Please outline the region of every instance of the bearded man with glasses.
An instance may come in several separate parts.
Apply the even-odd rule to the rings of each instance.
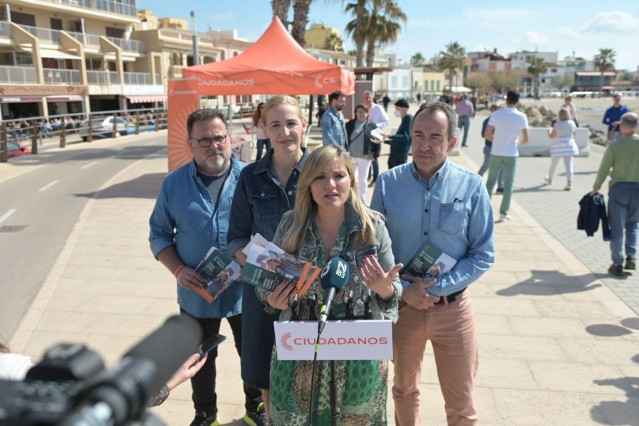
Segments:
[[[237,352],[241,355],[241,324],[242,286],[232,285],[210,304],[194,290],[205,286],[203,278],[194,270],[212,245],[226,252],[227,246],[227,234],[232,200],[240,172],[245,165],[232,155],[227,123],[221,110],[201,109],[191,113],[187,120],[188,144],[193,156],[193,160],[169,174],[164,181],[150,220],[150,243],[153,254],[176,278],[178,299],[181,314],[195,319],[201,326],[203,333],[202,342],[219,332],[222,318],[226,318],[231,327]],[[201,370],[191,379],[195,417],[190,425],[218,425],[217,412],[217,396],[215,390],[217,349],[213,349]],[[262,401],[259,389],[244,384],[246,414],[244,418],[247,424],[261,424],[258,407]]]

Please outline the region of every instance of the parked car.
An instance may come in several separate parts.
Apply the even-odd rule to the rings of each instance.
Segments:
[[[31,154],[31,148],[13,140],[9,139],[7,142],[7,158],[12,158],[24,155]]]
[[[97,120],[93,120],[93,138],[111,138],[113,130],[113,116],[110,116],[101,121]],[[122,136],[129,134],[135,133],[136,125],[127,121],[120,117],[117,117],[117,132]],[[79,133],[83,141],[87,141],[88,137],[88,120],[84,120],[80,125]]]

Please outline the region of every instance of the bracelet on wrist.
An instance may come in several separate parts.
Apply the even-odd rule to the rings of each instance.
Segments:
[[[187,266],[184,264],[182,264],[175,269],[174,274],[174,275],[177,280],[179,272],[184,268]]]

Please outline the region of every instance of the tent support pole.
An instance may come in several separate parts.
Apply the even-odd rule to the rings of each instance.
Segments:
[[[312,121],[313,113],[313,95],[309,95],[309,113],[308,122],[307,126],[308,126],[312,125],[313,119]]]

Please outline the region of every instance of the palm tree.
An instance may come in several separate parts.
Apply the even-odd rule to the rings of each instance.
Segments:
[[[370,14],[366,6],[367,0],[357,0],[353,3],[348,3],[345,8],[345,12],[351,12],[356,18],[346,24],[346,33],[351,36],[356,46],[356,66],[361,68],[364,64],[364,47],[366,40],[366,33],[370,19]]]
[[[374,62],[375,50],[376,47],[395,42],[399,35],[401,28],[399,21],[406,23],[407,17],[396,2],[392,0],[371,0],[373,6],[370,17],[370,20],[367,32],[367,46],[366,63],[368,67],[372,67]]]
[[[535,83],[535,97],[539,99],[540,81],[540,76],[547,72],[547,64],[543,58],[539,58],[535,57],[532,61],[532,63],[527,70],[529,74],[533,76]]]
[[[449,88],[452,92],[453,84],[453,77],[457,69],[462,69],[465,65],[466,59],[465,57],[466,53],[465,48],[461,46],[458,42],[452,42],[445,46],[447,50],[440,52],[441,57],[439,60],[439,69],[448,70],[449,74]]]
[[[425,58],[423,56],[421,52],[416,52],[411,58],[411,63],[412,65],[416,65],[424,61]]]
[[[293,8],[294,13],[294,17],[292,23],[292,27],[291,34],[296,41],[301,45],[299,46],[305,46],[305,35],[306,29],[308,22],[308,18],[310,7],[312,0],[295,0]]]
[[[616,53],[613,49],[609,48],[600,48],[598,54],[594,56],[593,60],[594,62],[594,66],[601,72],[600,79],[600,87],[599,96],[601,97],[604,81],[604,72],[614,69],[614,65]]]
[[[357,50],[356,61],[357,66],[360,67],[364,65],[364,57],[366,58],[366,65],[370,67],[374,63],[375,47],[396,41],[400,31],[401,27],[397,21],[406,22],[407,17],[396,2],[392,0],[355,0],[345,6],[345,10],[353,15],[354,19],[347,24],[346,29],[346,33],[352,38],[356,45]],[[366,56],[364,55],[364,47],[367,43]]]
[[[340,52],[344,51],[343,47],[343,43],[341,37],[335,33],[330,33],[326,38],[324,42],[323,48],[329,50]]]
[[[290,8],[291,0],[272,0],[271,2],[273,11],[273,15],[278,17],[284,26],[284,27],[288,29],[288,23],[289,25],[288,17],[288,13]]]

